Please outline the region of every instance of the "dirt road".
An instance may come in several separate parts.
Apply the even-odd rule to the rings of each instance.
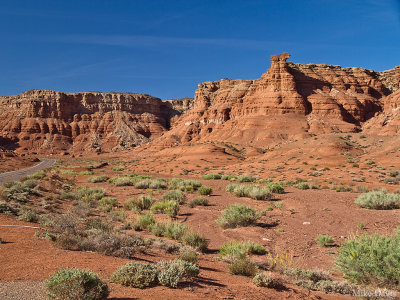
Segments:
[[[7,172],[0,174],[0,184],[1,184],[8,181],[13,181],[18,180],[25,176],[30,175],[40,170],[48,168],[52,166],[53,166],[56,161],[57,160],[53,159],[42,158],[40,163],[30,168],[13,171]]]

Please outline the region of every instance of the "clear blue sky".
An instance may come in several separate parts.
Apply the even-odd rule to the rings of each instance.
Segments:
[[[17,94],[30,89],[50,89],[68,92],[91,91],[111,91],[147,93],[163,99],[169,98],[192,97],[198,83],[225,78],[256,79],[269,67],[269,56],[286,51],[292,54],[291,61],[302,63],[325,63],[346,66],[359,66],[370,69],[385,70],[400,64],[400,0],[272,0],[268,1],[244,0],[171,0],[167,1],[137,0],[71,0],[67,1],[55,0],[2,0],[0,4],[0,95]]]

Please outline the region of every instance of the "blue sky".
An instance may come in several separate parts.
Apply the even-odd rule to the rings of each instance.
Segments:
[[[0,2],[0,95],[17,94],[30,89],[49,89],[69,92],[92,91],[110,91],[146,93],[163,99],[193,96],[198,83],[226,78],[256,79],[269,67],[269,56],[286,51],[292,54],[290,61],[301,63],[327,63],[346,67],[358,66],[379,71],[392,68],[400,63],[400,0],[272,0],[268,1],[246,0],[196,0],[157,1],[147,0],[83,0],[77,1],[45,0],[5,0]]]

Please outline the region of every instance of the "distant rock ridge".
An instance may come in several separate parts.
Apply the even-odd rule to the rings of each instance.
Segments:
[[[0,134],[3,147],[14,149],[54,152],[75,150],[75,151],[125,149],[148,142],[153,138],[159,136],[169,128],[170,118],[179,115],[185,111],[185,106],[177,102],[172,101],[164,102],[160,99],[146,94],[126,93],[106,93],[96,92],[68,93],[46,90],[31,90],[15,96],[8,96],[0,97]]]

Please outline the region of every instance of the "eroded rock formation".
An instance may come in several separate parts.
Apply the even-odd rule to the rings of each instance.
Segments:
[[[400,68],[379,72],[358,68],[346,68],[323,64],[297,64],[287,61],[290,55],[286,53],[271,56],[271,67],[257,80],[236,80],[224,79],[214,82],[205,82],[199,85],[195,94],[194,107],[181,117],[175,128],[158,142],[167,144],[178,141],[185,142],[213,140],[264,145],[274,140],[297,139],[312,134],[328,133],[332,131],[359,131],[364,123],[383,110],[386,97],[400,88]]]
[[[88,92],[82,93],[66,93],[44,90],[33,90],[14,96],[0,97],[0,133],[2,146],[11,149],[54,152],[65,151],[107,150],[128,148],[148,142],[153,138],[159,136],[168,129],[171,116],[180,114],[185,111],[185,107],[173,101],[164,102],[157,98],[145,94]]]

